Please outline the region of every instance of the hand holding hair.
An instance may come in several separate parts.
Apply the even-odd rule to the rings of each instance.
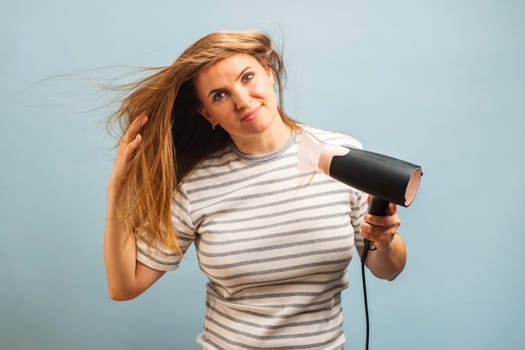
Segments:
[[[128,180],[131,167],[136,152],[142,141],[142,136],[139,132],[148,121],[148,117],[146,114],[142,114],[133,120],[122,137],[119,144],[118,151],[108,185],[108,190],[112,190],[119,193]]]

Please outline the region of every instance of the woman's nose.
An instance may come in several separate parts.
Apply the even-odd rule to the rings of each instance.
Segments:
[[[249,106],[251,102],[250,94],[249,93],[246,89],[243,88],[237,89],[233,95],[233,99],[236,109],[241,109],[245,108]]]

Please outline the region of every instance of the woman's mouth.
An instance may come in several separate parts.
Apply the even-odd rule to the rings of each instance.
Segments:
[[[261,105],[258,106],[244,115],[241,119],[241,121],[250,121],[256,118],[261,108]]]

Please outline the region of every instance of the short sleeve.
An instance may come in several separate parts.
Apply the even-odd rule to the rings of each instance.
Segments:
[[[368,205],[367,200],[368,195],[362,191],[356,190],[351,193],[351,199],[350,203],[351,205],[351,209],[350,216],[352,225],[354,230],[354,241],[357,246],[364,246],[364,240],[360,232],[360,225],[363,219],[367,212]]]
[[[181,191],[177,190],[173,198],[171,211],[172,221],[177,237],[178,242],[183,254],[182,256],[175,251],[162,244],[152,246],[148,244],[147,233],[147,228],[141,230],[136,236],[137,260],[147,266],[157,270],[164,271],[174,270],[178,268],[183,256],[194,241],[195,237],[195,232],[191,218],[189,205],[186,195]]]

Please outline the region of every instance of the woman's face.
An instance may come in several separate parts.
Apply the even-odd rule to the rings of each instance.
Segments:
[[[211,123],[219,125],[228,132],[237,146],[253,140],[255,135],[272,134],[273,129],[282,127],[282,121],[278,112],[276,95],[273,87],[274,79],[271,69],[263,66],[251,55],[243,54],[235,54],[213,64],[203,70],[194,78],[194,82],[198,97],[202,104],[198,111]]]

